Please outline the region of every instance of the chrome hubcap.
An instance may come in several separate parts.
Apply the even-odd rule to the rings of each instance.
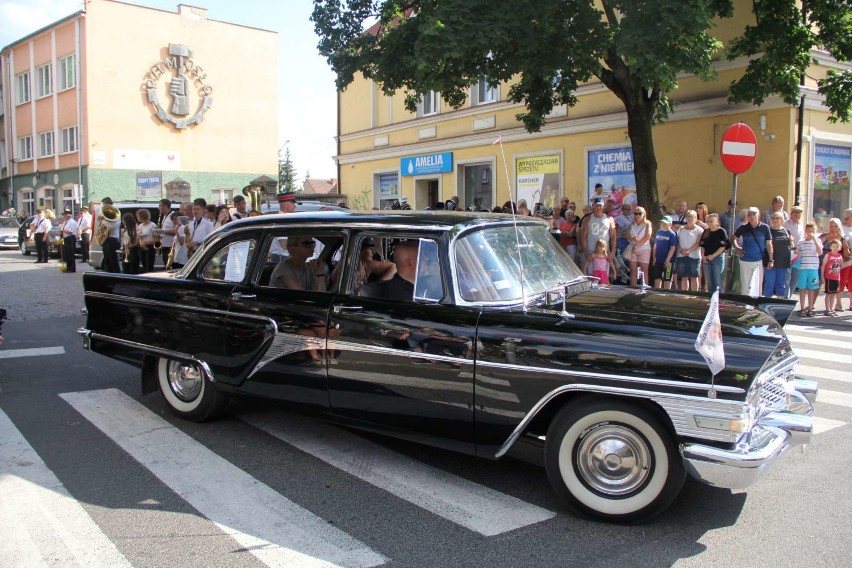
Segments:
[[[196,366],[176,361],[169,361],[167,371],[169,384],[172,391],[178,398],[184,401],[189,402],[197,398],[201,391],[203,378],[201,373]]]
[[[646,441],[634,431],[623,426],[613,425],[605,425],[592,430],[581,440],[577,449],[577,462],[579,474],[584,482],[597,491],[612,496],[620,496],[628,494],[641,486],[650,475],[651,453]]]

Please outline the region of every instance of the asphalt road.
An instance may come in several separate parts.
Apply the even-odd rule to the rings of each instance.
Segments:
[[[689,480],[673,508],[647,525],[619,526],[586,521],[568,514],[555,499],[542,469],[513,460],[491,462],[375,436],[367,436],[300,418],[265,402],[233,401],[223,419],[201,425],[171,417],[158,393],[141,396],[138,369],[84,351],[75,330],[82,326],[82,274],[61,274],[56,263],[39,265],[11,250],[0,252],[0,306],[9,309],[0,360],[0,566],[308,566],[312,565],[463,566],[840,566],[849,564],[852,434],[852,317],[793,319],[787,327],[806,373],[822,380],[815,435],[807,448],[786,454],[759,483],[745,491],[719,490]]]

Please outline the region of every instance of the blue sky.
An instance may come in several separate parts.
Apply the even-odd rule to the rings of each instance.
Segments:
[[[279,145],[289,147],[300,181],[309,170],[311,177],[327,178],[336,177],[336,167],[332,158],[336,151],[336,97],[333,73],[316,49],[317,39],[309,18],[313,5],[312,0],[249,0],[242,2],[231,0],[145,0],[125,2],[175,12],[179,3],[207,8],[210,19],[240,24],[275,31],[279,33]],[[83,4],[78,0],[0,0],[0,46],[4,46],[34,31],[81,9]]]

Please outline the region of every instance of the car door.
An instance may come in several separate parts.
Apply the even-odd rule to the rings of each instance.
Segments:
[[[465,452],[473,452],[473,356],[477,311],[457,308],[451,301],[446,282],[447,265],[446,244],[440,234],[425,235],[384,232],[364,232],[351,239],[341,290],[331,306],[329,380],[331,408],[334,414],[378,430]],[[367,239],[380,243],[392,261],[394,245],[405,240],[418,242],[417,279],[414,297],[408,301],[360,295],[356,279],[361,243]]]
[[[327,364],[328,312],[336,293],[336,281],[319,290],[289,289],[269,279],[278,265],[288,257],[279,257],[283,251],[286,255],[288,241],[293,247],[314,239],[316,252],[307,261],[319,260],[330,276],[338,263],[336,259],[346,240],[346,231],[317,227],[282,227],[268,231],[251,282],[237,287],[232,295],[230,304],[232,336],[228,345],[229,356],[239,373],[240,390],[246,393],[298,404],[305,410],[328,410]],[[259,325],[258,317],[264,318],[265,326]],[[283,243],[281,247],[272,246],[274,242]]]

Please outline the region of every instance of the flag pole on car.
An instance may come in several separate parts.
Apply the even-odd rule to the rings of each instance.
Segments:
[[[705,360],[711,372],[711,386],[707,396],[715,399],[716,393],[714,384],[716,375],[726,367],[721,324],[719,314],[719,293],[717,289],[711,297],[708,312],[700,329],[694,347]]]

